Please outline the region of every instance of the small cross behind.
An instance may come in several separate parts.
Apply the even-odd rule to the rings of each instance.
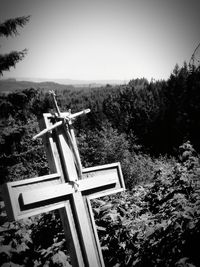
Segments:
[[[54,115],[47,113],[43,114],[43,118],[40,123],[42,130],[35,138],[42,136],[46,151],[51,174],[43,176],[14,182],[6,183],[3,187],[5,205],[7,210],[8,217],[12,220],[17,220],[21,219],[49,211],[59,209],[66,238],[70,244],[70,254],[73,267],[103,267],[104,263],[98,237],[91,206],[90,200],[99,197],[125,190],[123,178],[121,170],[120,163],[109,164],[101,166],[86,168],[82,168],[80,158],[72,125],[73,119],[80,115],[87,113],[89,110],[84,111],[73,114],[70,112],[61,113],[58,108],[54,95],[53,94],[54,103],[57,111]]]

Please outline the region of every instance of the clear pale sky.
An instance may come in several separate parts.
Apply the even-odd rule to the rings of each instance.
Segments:
[[[24,28],[20,29],[20,35],[13,38],[0,38],[0,53],[5,53],[14,50],[28,49],[28,53],[24,60],[19,63],[9,72],[4,72],[4,77],[21,77],[54,79],[74,79],[89,80],[112,79],[127,80],[144,77],[148,79],[155,78],[156,80],[168,78],[176,63],[182,66],[184,61],[188,62],[195,48],[200,41],[200,0],[195,0],[0,0],[0,23],[9,18],[20,16],[32,15],[30,21]]]

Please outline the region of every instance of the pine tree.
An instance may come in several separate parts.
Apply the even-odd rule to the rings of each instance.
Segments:
[[[24,16],[22,17],[18,17],[13,19],[9,19],[2,23],[0,23],[0,37],[4,37],[3,36],[7,37],[11,36],[12,37],[18,35],[18,28],[21,27],[22,27],[29,21],[30,17],[31,16]],[[21,51],[11,51],[10,53],[6,54],[0,54],[0,76],[4,75],[3,74],[3,71],[8,71],[11,67],[15,67],[16,63],[23,59],[27,52],[27,49],[25,49]]]

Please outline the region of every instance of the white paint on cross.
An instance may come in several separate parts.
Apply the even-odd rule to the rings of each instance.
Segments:
[[[43,115],[42,123],[43,133],[47,133],[43,136],[43,140],[46,150],[51,174],[39,177],[8,183],[4,185],[4,198],[8,216],[12,220],[17,220],[21,219],[49,211],[59,209],[66,238],[70,243],[70,254],[73,266],[81,267],[85,266],[90,267],[103,267],[104,263],[96,229],[91,206],[90,199],[119,192],[125,189],[120,163],[116,163],[95,167],[81,169],[81,177],[78,169],[77,160],[74,156],[74,152],[79,153],[75,144],[76,151],[71,148],[71,141],[75,141],[74,134],[72,128],[68,129],[71,134],[72,139],[69,143],[69,132],[66,134],[66,124],[62,123],[55,127],[51,121],[52,115],[47,113]],[[65,117],[67,113],[60,113],[59,117]],[[68,128],[72,125],[67,125]]]

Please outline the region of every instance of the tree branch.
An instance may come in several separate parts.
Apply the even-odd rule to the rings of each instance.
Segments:
[[[18,35],[18,31],[17,29],[18,27],[22,27],[29,21],[30,17],[31,16],[25,16],[21,17],[18,17],[13,19],[9,19],[2,23],[0,23],[0,37],[3,36],[7,36],[5,37],[16,35],[14,36]]]
[[[15,67],[15,64],[21,60],[23,59],[27,52],[27,49],[25,49],[21,51],[13,51],[8,54],[0,55],[0,76],[3,75],[3,71],[7,71],[11,68],[9,67]]]

